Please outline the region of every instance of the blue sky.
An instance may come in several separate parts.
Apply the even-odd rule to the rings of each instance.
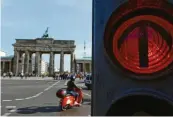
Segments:
[[[76,48],[75,55],[79,58],[83,56],[84,49],[83,48],[85,39],[86,43],[86,51],[88,56],[91,56],[92,24],[92,0],[1,0],[1,25],[2,29],[1,34],[1,50],[5,51],[9,55],[13,55],[13,48],[12,44],[15,43],[15,38],[26,39],[33,39],[42,36],[47,27],[49,27],[49,36],[61,40],[75,40]],[[70,68],[69,61],[70,63],[70,56],[65,56],[65,68],[69,70]],[[59,57],[55,56],[56,60],[55,62],[56,66],[59,66]],[[48,55],[43,55],[43,59],[47,60]]]

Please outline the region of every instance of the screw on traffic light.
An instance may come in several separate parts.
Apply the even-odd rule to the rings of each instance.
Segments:
[[[106,0],[93,0],[93,46],[93,59],[94,77],[93,82],[92,115],[96,116],[113,115],[136,115],[137,112],[145,112],[151,115],[173,115],[173,40],[173,0]]]

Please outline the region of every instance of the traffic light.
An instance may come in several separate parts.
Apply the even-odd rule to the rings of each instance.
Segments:
[[[92,116],[99,116],[132,115],[147,113],[147,115],[173,115],[173,0],[93,0],[93,70],[93,75],[92,108]]]

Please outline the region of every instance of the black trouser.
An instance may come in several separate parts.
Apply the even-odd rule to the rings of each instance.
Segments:
[[[76,101],[78,99],[76,98],[80,95],[76,92],[74,91],[67,91],[67,94],[72,94],[75,98]]]

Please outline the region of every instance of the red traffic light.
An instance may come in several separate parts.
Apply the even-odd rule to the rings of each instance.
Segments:
[[[151,8],[151,6],[147,8],[144,4],[144,8],[141,7],[127,12],[127,9],[123,9],[122,5],[117,12],[114,12],[108,22],[105,32],[105,48],[106,52],[114,63],[124,69],[124,68],[130,72],[137,74],[147,74],[156,73],[163,70],[173,63],[173,21],[170,20],[173,16],[168,12],[159,6]],[[123,12],[121,16],[117,16],[121,13],[119,12]],[[169,8],[173,11],[171,7]],[[162,11],[162,15],[160,15],[161,13]]]
[[[92,106],[93,106],[92,113],[93,116],[100,116],[104,115],[109,116],[130,116],[138,112],[142,111],[154,116],[167,115],[173,115],[173,93],[172,89],[173,75],[173,0],[122,0],[121,3],[117,0],[94,0],[93,5],[93,40],[94,46],[93,50],[94,62],[93,61],[94,69],[93,91]]]

